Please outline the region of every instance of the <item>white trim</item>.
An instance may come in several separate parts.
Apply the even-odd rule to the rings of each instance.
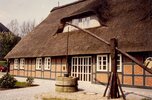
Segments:
[[[97,71],[108,71],[108,55],[97,55]],[[106,58],[106,60],[102,59],[105,58]],[[104,64],[105,61],[106,64]],[[106,69],[104,69],[105,66]]]
[[[14,69],[19,69],[19,59],[14,59]]]
[[[20,60],[20,69],[24,69],[25,65],[25,60],[26,59],[22,58]]]
[[[71,76],[75,77],[79,77],[79,80],[82,81],[91,81],[91,71],[92,63],[91,56],[79,56],[81,57],[78,56],[76,57],[72,57],[72,63],[71,72]]]
[[[122,55],[120,54],[118,54],[118,57],[120,57],[120,61],[118,62],[121,64],[117,65],[117,67],[120,66],[120,69],[117,69],[117,72],[122,72]],[[109,68],[110,66],[109,71],[111,71],[111,55],[109,55]],[[117,59],[117,61],[118,61],[118,60]]]
[[[51,68],[51,57],[46,57],[44,61],[44,70],[50,70]]]
[[[42,68],[42,58],[36,58],[36,70],[41,70]]]

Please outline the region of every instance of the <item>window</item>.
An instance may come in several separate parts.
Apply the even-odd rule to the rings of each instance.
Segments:
[[[90,17],[85,17],[87,18],[82,18],[82,28],[89,28],[90,24]]]
[[[19,67],[19,59],[14,59],[14,69],[18,69]]]
[[[25,59],[20,59],[20,69],[24,69],[25,61]]]
[[[108,69],[108,56],[106,55],[98,55],[97,58],[97,71],[107,71]]]
[[[80,18],[76,18],[69,21],[68,22],[79,27],[84,29],[88,28],[92,28],[101,26],[99,20],[97,16],[93,15],[91,16],[86,16],[88,17],[85,16]],[[78,29],[70,25],[66,25],[63,30],[63,32],[67,32],[71,31],[78,30]]]
[[[36,61],[36,69],[39,70],[42,68],[42,58],[37,58]]]
[[[122,72],[122,55],[120,54],[118,54],[117,63],[117,70],[118,72]],[[109,57],[109,61],[110,63],[109,64],[110,68],[109,68],[111,72],[111,56]]]
[[[46,70],[50,70],[51,64],[51,59],[52,58],[48,57],[46,58],[45,59],[45,64],[44,69]]]
[[[72,24],[78,26],[79,24],[79,19],[73,19],[72,22]]]
[[[79,79],[79,80],[84,81],[91,81],[91,71],[92,61],[90,56],[83,56],[79,57],[72,57],[72,61],[71,65],[72,63],[71,70],[71,76],[76,77],[80,78]]]
[[[82,28],[89,28],[90,24],[90,17],[84,17],[86,18],[74,19],[72,20],[72,24],[78,26]],[[78,30],[75,28],[71,28],[73,29],[69,29],[72,30]]]

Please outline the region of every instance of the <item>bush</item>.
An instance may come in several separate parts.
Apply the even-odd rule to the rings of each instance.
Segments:
[[[26,81],[28,86],[31,86],[33,84],[34,80],[34,78],[32,77],[27,77]]]
[[[8,74],[6,74],[3,76],[2,77],[0,80],[0,87],[3,88],[14,88],[15,86],[15,84],[17,81],[13,76],[7,73]]]

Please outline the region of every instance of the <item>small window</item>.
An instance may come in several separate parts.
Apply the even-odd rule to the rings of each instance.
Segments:
[[[72,22],[72,24],[78,26],[79,22],[79,19],[73,19]]]
[[[107,55],[98,55],[97,58],[97,71],[107,71],[108,69],[108,59]]]
[[[87,17],[86,19],[86,23],[85,27],[88,28],[90,27],[90,17]]]
[[[24,69],[25,63],[25,59],[20,59],[20,69]]]
[[[19,59],[14,59],[14,69],[18,69],[19,67]]]
[[[36,61],[36,68],[37,70],[41,70],[42,68],[42,58],[37,58]]]
[[[44,69],[46,70],[50,70],[51,66],[51,59],[52,58],[48,57],[46,58],[45,59],[45,64]]]
[[[117,70],[118,72],[122,72],[122,55],[120,54],[118,54],[117,63]],[[110,68],[109,68],[111,72],[111,56],[109,57],[109,61],[110,63],[109,64]]]
[[[72,19],[69,21],[68,22],[79,27],[84,29],[88,28],[92,28],[101,26],[99,21],[98,17],[93,15],[94,16],[89,16],[78,18]],[[71,31],[78,30],[78,29],[70,25],[65,25],[64,30],[63,28],[63,32],[67,32]]]

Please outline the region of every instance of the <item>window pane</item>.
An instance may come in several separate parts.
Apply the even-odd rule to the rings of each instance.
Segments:
[[[78,26],[79,20],[77,19],[73,19],[72,22],[72,24]]]
[[[120,60],[120,56],[119,57],[118,55],[117,60]]]
[[[103,66],[103,70],[106,70],[106,66]]]
[[[120,66],[117,66],[117,70],[120,70]]]
[[[117,65],[120,65],[120,61],[117,61]]]
[[[99,60],[101,60],[101,57],[99,57]]]
[[[103,61],[103,65],[106,65],[106,61]]]
[[[91,58],[89,58],[89,65],[91,65]]]
[[[106,60],[106,57],[103,57],[103,60]]]

